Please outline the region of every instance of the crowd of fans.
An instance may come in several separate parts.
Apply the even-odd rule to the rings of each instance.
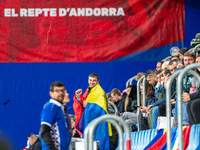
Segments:
[[[113,102],[117,107],[119,111],[119,116],[125,121],[132,131],[135,131],[136,125],[139,125],[139,130],[156,129],[157,127],[157,121],[159,116],[166,117],[166,84],[171,76],[177,71],[181,70],[185,67],[194,63],[200,63],[200,55],[197,56],[187,48],[182,48],[177,55],[171,58],[171,60],[163,61],[158,62],[155,70],[150,69],[145,73],[137,73],[137,81],[141,76],[145,75],[146,79],[146,96],[145,98],[147,106],[143,106],[143,82],[140,82],[140,106],[137,106],[136,85],[129,85],[120,95],[120,91],[116,88],[111,91],[111,98],[108,99]],[[189,125],[196,124],[200,123],[200,92],[199,83],[198,79],[194,76],[190,74],[185,74],[183,78],[182,99],[182,107],[183,125]],[[177,78],[172,82],[171,91],[171,107],[172,109],[171,116],[174,117],[174,127],[177,126],[177,91],[176,86],[177,82]],[[196,68],[195,70],[199,75],[200,71],[200,68]],[[113,107],[109,106],[109,111],[113,112],[112,108]],[[136,109],[139,108],[139,111]]]
[[[156,129],[157,127],[157,121],[159,116],[166,116],[166,84],[171,76],[177,71],[181,70],[185,67],[194,63],[200,63],[200,55],[197,56],[187,48],[182,48],[179,52],[177,56],[173,56],[171,60],[163,61],[159,61],[155,67],[156,70],[150,69],[145,73],[139,72],[137,75],[137,81],[143,76],[145,76],[145,82],[141,81],[140,84],[140,101],[140,105],[138,105],[137,100],[137,86],[133,84],[129,85],[122,93],[119,89],[115,88],[110,91],[107,95],[106,99],[114,104],[118,108],[118,112],[114,109],[112,105],[108,104],[107,110],[109,114],[116,114],[124,120],[127,125],[128,125],[132,132],[137,131],[137,127],[141,130]],[[183,125],[189,125],[196,124],[200,123],[200,88],[198,79],[190,74],[185,74],[183,78],[182,101]],[[177,78],[172,82],[171,91],[171,106],[172,110],[171,115],[174,119],[175,122],[174,125],[177,126],[177,88],[176,90],[177,82]],[[40,139],[33,133],[28,136],[28,140],[32,147],[27,146],[27,148],[34,150],[34,145],[39,150]],[[79,132],[76,131],[76,117],[73,115],[69,115],[71,121],[70,125],[72,136],[78,138],[82,137]],[[117,144],[118,135],[116,130],[112,125],[112,136],[110,136],[110,149],[112,150],[116,148]],[[82,90],[80,89],[76,91],[75,98],[78,104],[85,108],[87,104],[83,104],[85,103],[81,96]],[[94,88],[99,82],[98,77],[96,81],[95,79],[95,84],[89,83],[92,87],[87,94],[89,94],[92,88]],[[66,91],[66,100],[63,100],[64,107],[69,101],[68,95]],[[145,93],[145,99],[147,106],[143,105],[143,93]],[[196,68],[195,71],[200,75],[200,68]],[[143,82],[145,85],[147,91],[143,92]]]

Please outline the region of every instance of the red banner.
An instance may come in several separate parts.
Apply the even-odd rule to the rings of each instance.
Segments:
[[[126,1],[114,0],[110,0],[102,1],[98,0],[94,1],[89,0],[83,1],[74,1],[60,0],[56,1],[50,0],[32,0],[28,1],[22,0],[2,0],[0,6],[0,49],[1,53],[0,58],[0,62],[103,62],[110,61],[117,58],[138,52],[166,45],[184,40],[185,35],[184,10],[184,0],[175,0],[171,1],[167,0],[130,0]]]

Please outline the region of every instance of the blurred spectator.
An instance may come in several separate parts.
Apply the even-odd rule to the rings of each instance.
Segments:
[[[126,97],[126,93],[124,92],[122,95],[119,89],[115,88],[111,91],[111,96],[113,100],[114,100],[117,107],[120,115],[125,111],[124,108],[125,101]]]
[[[150,99],[148,99],[148,94],[153,93],[154,93],[153,90],[152,84],[151,86],[148,82],[145,82],[146,86],[145,84],[146,88],[146,92],[145,90],[146,95],[145,99],[146,101],[147,106],[148,104]],[[140,106],[143,106],[143,82],[141,82],[140,85],[141,99]],[[151,102],[150,101],[150,103],[151,103]]]
[[[187,74],[185,74],[183,78],[182,84],[183,83],[182,97],[187,96],[190,91],[190,89],[192,85],[193,75]],[[187,66],[191,64],[195,63],[196,57],[195,53],[194,53],[190,51],[189,51],[184,54],[184,62],[185,66]],[[189,118],[187,112],[187,106],[188,102],[184,102],[182,105],[182,109],[183,121],[183,125],[188,125],[189,123]],[[178,113],[177,103],[175,103],[175,121],[177,124],[177,114],[178,116],[177,111]]]
[[[51,97],[50,101],[44,107],[41,114],[41,122],[40,135],[42,143],[42,149],[46,150],[50,149],[52,150],[61,149],[68,149],[70,143],[71,137],[71,130],[69,130],[69,123],[67,118],[66,120],[66,113],[64,110],[65,108],[62,103],[65,97],[66,92],[65,87],[65,86],[62,82],[58,81],[54,82],[50,85],[50,91],[49,93]]]
[[[80,138],[80,136],[77,131],[76,132],[75,125],[76,119],[74,115],[70,114],[69,115],[69,116],[71,120],[71,125],[72,133],[72,137]]]
[[[175,71],[178,65],[177,61],[175,60],[171,60],[169,63],[169,69],[171,74],[173,74]]]
[[[124,107],[126,112],[136,112],[137,108],[138,107],[134,107],[137,105],[137,86],[135,85],[129,85],[126,90],[127,98],[126,96],[125,103],[125,107]]]
[[[34,133],[30,133],[32,134],[28,135],[28,140],[31,146],[28,150],[42,150],[41,142],[39,138],[38,139],[38,135],[37,137]]]
[[[108,108],[109,114],[114,114],[115,112],[115,108],[114,110],[113,106],[108,103]],[[108,101],[113,102],[111,103],[115,104],[115,101],[112,99],[111,94],[112,93],[107,93],[107,95]]]
[[[150,106],[149,104],[147,108],[145,107],[140,107],[140,111],[146,111],[148,114],[148,120],[150,128],[154,128],[154,126],[157,121],[158,120],[156,120],[152,117],[153,115],[153,111],[156,105],[157,106],[158,106],[164,103],[165,103],[166,99],[165,95],[164,82],[161,86],[161,83],[158,82],[158,79],[156,75],[156,72],[151,70],[148,70],[146,74],[146,78],[149,83],[150,84],[155,87],[155,99],[153,104],[152,102]],[[169,76],[169,74],[165,71],[169,71],[169,65],[168,67],[169,61],[165,61],[162,65],[162,73],[164,77]]]
[[[110,150],[115,150],[117,146],[118,134],[118,133],[115,127],[111,124],[112,132],[112,136],[109,137],[110,145]],[[114,114],[115,112],[115,110],[112,105],[108,104],[109,108],[108,106],[109,111],[108,109],[109,114]],[[111,101],[115,106],[115,101],[112,99],[111,94],[112,93],[107,93],[108,101]]]
[[[163,61],[159,61],[158,63],[157,61],[156,70],[156,71],[160,70],[163,63]]]
[[[163,88],[161,84],[158,81],[157,74],[156,76],[156,71],[152,70],[148,70],[145,75],[146,77],[147,83],[151,84],[154,88],[154,96],[153,100],[149,100],[148,105],[147,103],[147,108],[146,106],[142,106],[139,108],[142,113],[143,111],[143,116],[146,113],[148,113],[148,124],[146,120],[147,119],[144,119],[141,115],[140,118],[141,123],[139,124],[145,124],[142,128],[141,126],[142,131],[144,129],[148,129],[148,125],[152,128],[152,113],[151,115],[153,107],[154,106],[156,106],[163,102],[163,98],[162,96],[161,100],[157,101],[158,99],[160,90]],[[164,62],[162,65],[162,72],[158,72],[159,74],[163,74],[165,71],[166,70],[168,69],[167,62]],[[164,94],[163,92],[162,90],[162,94]],[[146,115],[144,116],[146,117]]]
[[[161,78],[163,77],[162,70],[163,69],[161,69],[157,71],[156,74],[158,81],[159,84],[163,84],[161,83],[163,82]]]
[[[166,75],[166,72],[165,71],[169,69],[169,61],[165,61],[162,65],[161,70],[162,68],[163,74],[164,75]]]
[[[64,107],[65,115],[66,113],[66,118],[68,119],[68,123],[67,127],[71,134],[72,137],[72,132],[71,119],[69,116],[69,113],[68,115],[67,110],[71,109],[71,107],[68,108],[67,106],[68,105],[66,104],[70,102],[69,95],[67,92],[68,91],[65,91],[65,95],[63,100],[62,103]]]
[[[123,121],[124,120],[131,130],[132,130],[132,128],[138,121],[137,107],[140,107],[138,106],[137,105],[137,100],[136,85],[132,85],[129,87],[132,87],[130,92],[130,94],[128,89],[127,92],[128,90],[127,94],[129,97],[129,103],[131,99],[131,97],[135,97],[135,100],[132,100],[132,106],[130,110],[132,111],[130,111],[124,112],[121,117],[122,117]],[[152,86],[150,85],[146,82],[146,97],[145,99],[147,100],[148,95],[151,91],[152,93]],[[142,107],[143,104],[143,83],[141,80],[140,85],[141,100],[140,103]],[[126,107],[126,102],[125,105]],[[133,95],[135,96],[132,96]]]
[[[155,97],[158,98],[158,93],[159,89],[158,88],[160,84],[158,83],[158,79],[156,75],[156,71],[150,69],[150,70],[147,71],[145,75],[147,82],[152,85],[155,91]]]
[[[147,110],[148,106],[154,103],[157,99],[156,100],[154,90],[152,86],[152,84],[151,86],[148,82],[144,82],[146,83],[146,97],[147,107],[142,105],[139,108],[140,112],[138,116],[138,119],[139,123],[138,123],[140,131],[142,130],[146,130],[149,129],[149,124],[147,118]],[[143,83],[140,84],[141,100],[141,104],[143,101]]]
[[[172,56],[172,57],[171,61],[172,60],[176,59],[179,60],[179,56],[177,54],[176,56]]]
[[[136,81],[137,81],[145,74],[143,72],[139,72],[138,74],[137,72],[137,76]]]
[[[189,119],[189,122],[192,126],[192,124],[196,124],[200,123],[200,99],[199,101],[200,93],[200,84],[199,80],[195,77],[193,77],[192,82],[192,86],[190,90],[190,91],[189,95],[188,93],[184,93],[182,96],[182,101],[184,102],[188,102],[187,107],[187,111]],[[200,55],[198,55],[196,59],[196,63],[200,63]],[[200,68],[196,68],[196,72],[200,75]]]
[[[163,98],[164,102],[157,107],[154,108],[152,112],[152,128],[156,128],[157,124],[157,120],[159,116],[166,116],[166,98],[165,96],[165,101]],[[175,69],[176,71],[177,65],[178,65],[176,60],[172,60],[169,62],[169,66],[168,67],[170,71],[171,75],[165,75],[164,74],[165,79],[164,84],[165,90],[166,88],[166,84],[168,80],[173,73],[174,75]],[[176,80],[173,80],[171,88],[171,99],[175,99],[176,87]],[[173,104],[171,105],[172,109],[176,106]]]
[[[185,66],[187,66],[191,64],[195,63],[196,57],[195,53],[189,51],[185,53],[184,56],[184,62]],[[186,92],[190,93],[189,92],[189,90],[191,86],[193,76],[188,74],[186,74],[183,79],[183,93]]]
[[[121,116],[122,118],[132,131],[132,126],[134,126],[137,122],[137,113],[136,115],[137,109],[137,94],[136,85],[129,85],[126,90],[127,96],[125,102],[125,109],[126,113],[125,111]]]
[[[183,64],[184,66],[184,59],[183,61],[184,54],[190,49],[186,47],[185,47],[181,49],[180,49],[178,54],[179,58],[179,62]]]

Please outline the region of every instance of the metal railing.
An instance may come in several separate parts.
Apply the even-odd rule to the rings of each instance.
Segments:
[[[146,81],[145,76],[144,74],[138,81],[137,84],[137,105],[140,106],[140,98],[141,100],[140,93],[140,83],[143,79],[143,106],[146,106],[146,86],[145,81],[146,83],[145,79]],[[138,121],[138,131],[140,131],[140,130],[139,126],[140,128],[138,117],[137,115],[137,121],[138,119],[137,123]],[[137,108],[138,115],[139,115],[139,108]]]
[[[171,148],[171,88],[173,80],[183,71],[181,70],[177,71],[169,78],[169,79],[166,85],[166,107],[167,123],[167,149],[170,150]],[[195,71],[189,70],[191,71],[186,72],[190,74],[191,74],[195,76],[198,75]]]
[[[196,64],[192,64],[184,68],[180,74],[178,78],[177,85],[178,85],[177,94],[178,98],[177,100],[178,104],[177,102],[178,106],[178,124],[179,140],[179,149],[182,150],[183,150],[183,138],[182,123],[182,81],[185,73],[192,69],[196,68],[200,68],[200,64],[198,63],[194,63]],[[199,74],[195,74],[195,75],[200,82],[200,78]]]
[[[133,80],[136,80],[137,76],[135,76],[131,78],[126,82],[126,87],[127,87],[132,84]]]
[[[140,106],[140,98],[141,100],[140,93],[140,83],[142,79],[143,81],[143,106],[146,106],[146,99],[145,101],[146,95],[146,91],[145,93],[146,89],[145,79],[146,81],[145,76],[144,74],[138,81],[137,84],[137,105]]]
[[[143,83],[143,106],[146,106],[146,79],[144,74]]]
[[[128,126],[121,118],[114,115],[104,115],[100,117],[95,119],[91,122],[89,123],[84,132],[85,146],[85,150],[93,150],[93,144],[94,136],[94,132],[98,124],[102,122],[109,122],[113,125],[114,125],[118,132],[119,136],[119,141],[120,147],[119,145],[120,150],[124,150],[124,146],[123,133],[121,128],[119,124],[117,123],[120,123],[124,129],[124,130],[126,134],[126,148],[127,150],[131,150],[131,132],[129,127]]]
[[[118,111],[119,113],[118,109],[115,104],[110,101],[107,102],[111,105],[112,105],[115,111],[115,113],[113,114],[118,115]]]

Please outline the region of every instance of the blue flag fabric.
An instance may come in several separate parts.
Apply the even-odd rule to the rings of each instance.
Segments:
[[[80,132],[84,133],[84,131],[88,124],[95,119],[103,115],[106,115],[107,113],[107,102],[105,97],[105,93],[99,84],[92,88],[92,89],[87,97],[86,101],[88,102],[86,107],[82,114],[82,115],[76,127]],[[96,127],[94,135],[94,140],[96,141],[100,141],[100,150],[109,150],[109,130],[111,130],[107,127],[109,126],[107,122],[102,122]]]
[[[146,150],[154,144],[159,138],[163,136],[164,132],[164,129],[160,129],[157,134],[153,139],[144,149],[145,150]]]
[[[172,145],[171,143],[172,147],[171,145],[172,149],[175,142],[176,137],[177,139],[177,127],[172,129],[171,137]],[[166,142],[160,150],[167,150],[167,142]]]

